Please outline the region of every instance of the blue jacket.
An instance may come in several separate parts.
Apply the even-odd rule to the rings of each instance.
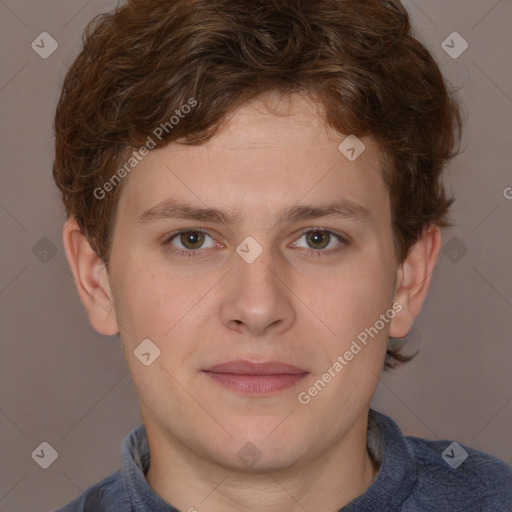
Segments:
[[[397,425],[388,417],[375,411],[369,410],[368,449],[373,458],[380,462],[380,468],[376,479],[366,492],[342,508],[339,512],[385,512],[390,511],[417,512],[421,511],[436,512],[512,512],[512,467],[487,454],[450,441],[429,441],[414,437],[404,437]],[[122,469],[90,488],[80,497],[57,512],[179,512],[174,507],[164,501],[149,487],[144,476],[149,466],[149,451],[145,427],[141,425],[132,431],[122,443]]]

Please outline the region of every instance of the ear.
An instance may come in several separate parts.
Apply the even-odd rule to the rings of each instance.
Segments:
[[[396,338],[406,337],[413,325],[414,320],[419,313],[429,290],[432,274],[441,249],[441,235],[440,228],[435,225],[425,229],[416,243],[411,248],[407,257],[397,271],[397,283],[395,293],[395,301],[401,304],[402,308],[391,321],[389,335]]]
[[[63,229],[63,243],[67,259],[71,269],[80,298],[88,314],[91,324],[99,333],[109,336],[116,334],[118,330],[113,298],[109,279],[104,262],[92,248],[88,240],[82,233],[75,219],[71,216],[65,223]]]

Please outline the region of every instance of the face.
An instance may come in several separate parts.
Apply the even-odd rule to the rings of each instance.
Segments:
[[[349,161],[337,147],[347,137],[328,128],[311,100],[295,96],[292,102],[269,112],[260,100],[240,108],[221,132],[201,146],[175,144],[150,152],[127,179],[118,205],[110,263],[110,286],[120,332],[148,430],[209,460],[233,467],[248,465],[243,455],[258,461],[258,468],[278,468],[312,458],[345,439],[355,424],[365,416],[382,368],[393,310],[398,265],[393,248],[389,197],[382,178],[378,150],[370,139],[362,139],[367,149],[354,161]],[[157,346],[161,354],[147,367],[133,353],[146,338],[153,344],[143,345],[146,360],[152,361]]]

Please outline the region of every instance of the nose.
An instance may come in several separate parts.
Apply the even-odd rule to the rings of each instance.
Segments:
[[[287,282],[287,276],[284,269],[284,264],[272,259],[270,250],[264,250],[263,254],[254,262],[248,263],[235,254],[234,269],[227,275],[228,283],[220,312],[223,325],[227,328],[240,333],[248,334],[255,337],[285,332],[296,322],[296,313],[292,300],[293,294]]]

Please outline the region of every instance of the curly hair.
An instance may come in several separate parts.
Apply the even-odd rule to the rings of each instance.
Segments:
[[[447,196],[441,179],[445,163],[457,153],[460,141],[461,121],[459,108],[430,52],[414,37],[407,12],[397,0],[130,0],[112,12],[96,17],[85,30],[82,51],[73,62],[64,81],[54,123],[56,137],[53,176],[61,192],[68,217],[73,215],[96,253],[108,264],[116,207],[123,183],[108,188],[108,193],[97,194],[139,148],[144,147],[157,126],[165,126],[152,147],[160,147],[182,138],[186,144],[200,144],[213,137],[237,108],[269,91],[285,94],[306,93],[321,103],[327,124],[341,133],[372,137],[382,152],[382,175],[390,195],[393,236],[398,263],[402,263],[424,229],[432,225],[449,227],[447,215],[454,198]],[[388,349],[386,368],[409,359],[396,349]],[[193,98],[196,103],[176,124],[168,122]]]

